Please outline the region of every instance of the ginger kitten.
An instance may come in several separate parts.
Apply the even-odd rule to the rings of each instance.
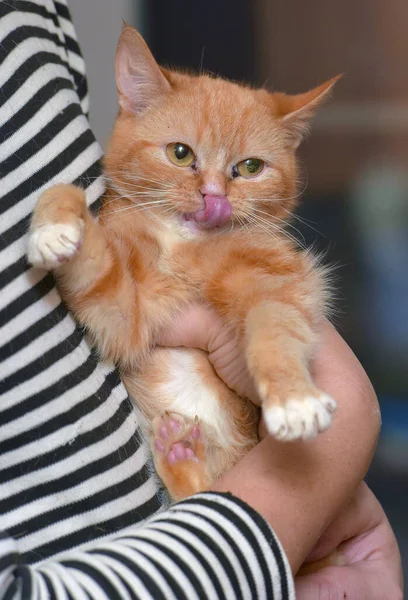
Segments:
[[[158,348],[155,340],[191,302],[210,305],[236,335],[262,402],[262,410],[270,434],[283,441],[311,438],[329,426],[337,404],[313,385],[308,366],[315,345],[317,327],[325,312],[326,287],[323,275],[311,253],[299,249],[283,230],[296,204],[297,167],[295,153],[315,109],[329,93],[337,77],[306,93],[292,96],[247,87],[205,75],[195,76],[159,68],[139,33],[125,25],[119,41],[116,59],[116,74],[120,109],[104,161],[107,190],[98,220],[87,209],[84,191],[71,185],[56,185],[43,193],[33,214],[27,255],[32,265],[54,271],[62,296],[79,322],[86,326],[102,356],[118,364],[128,390],[145,416],[145,435],[151,434],[156,469],[174,500],[207,488],[257,442],[258,410],[247,400],[236,395],[217,377],[205,353],[197,350]]]

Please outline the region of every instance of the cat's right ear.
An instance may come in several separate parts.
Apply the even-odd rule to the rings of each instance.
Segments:
[[[135,28],[125,24],[118,44],[115,63],[119,105],[122,111],[138,115],[152,105],[159,95],[170,91],[170,84],[163,74],[160,68],[142,37]]]

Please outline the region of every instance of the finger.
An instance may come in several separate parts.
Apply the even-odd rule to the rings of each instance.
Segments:
[[[188,307],[184,313],[177,316],[172,323],[170,328],[165,331],[161,332],[156,341],[157,344],[163,346],[196,348],[204,350],[208,352],[213,344],[214,339],[224,332],[221,321],[214,311],[201,305],[193,305]]]
[[[248,371],[244,354],[235,333],[223,325],[221,320],[213,310],[207,307],[199,305],[192,305],[182,314],[175,318],[170,329],[161,333],[156,341],[157,345],[168,347],[182,347],[202,349],[207,352],[209,360],[219,377],[229,387],[241,396],[249,398],[253,403],[259,405],[260,401],[255,385]]]
[[[401,587],[397,579],[378,565],[377,569],[372,569],[370,565],[362,564],[345,567],[331,567],[310,575],[299,577],[295,579],[296,596],[297,600],[316,600],[328,598],[343,600],[383,600],[387,598],[398,600],[402,600]]]
[[[355,531],[348,540],[343,542],[338,549],[335,562],[331,565],[340,564],[344,566],[327,567],[296,578],[296,583],[299,590],[298,598],[327,597],[318,595],[324,591],[328,597],[341,598],[389,598],[402,600],[403,581],[401,559],[396,539],[386,516],[380,504],[367,486],[363,484],[359,488],[350,522],[354,519]],[[334,526],[342,528],[346,531],[350,524],[347,520],[341,526],[340,521]],[[358,589],[364,583],[364,596]],[[344,590],[341,589],[341,584],[345,586]],[[319,563],[311,563],[312,567]]]
[[[326,530],[315,547],[307,558],[306,563],[318,561],[327,556],[342,544],[342,542],[356,538],[360,535],[374,529],[380,522],[385,517],[384,512],[380,504],[365,482],[362,482],[351,499]]]

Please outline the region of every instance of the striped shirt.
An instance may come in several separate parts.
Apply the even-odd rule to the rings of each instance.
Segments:
[[[139,417],[113,365],[100,362],[58,295],[52,275],[29,267],[25,259],[26,235],[31,212],[41,191],[53,183],[74,182],[85,188],[89,205],[96,210],[104,187],[99,161],[101,152],[87,121],[89,103],[84,65],[65,0],[0,0],[0,599],[113,599],[294,598],[293,580],[288,563],[272,530],[256,512],[230,494],[202,493],[168,508],[162,506],[151,468],[148,447],[138,439]]]

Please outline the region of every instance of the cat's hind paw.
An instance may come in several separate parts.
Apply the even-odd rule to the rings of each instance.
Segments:
[[[28,262],[34,266],[50,270],[57,268],[71,259],[79,250],[82,243],[84,227],[84,220],[79,218],[68,223],[53,223],[40,226],[33,229],[29,234],[27,256]]]
[[[335,402],[328,394],[320,393],[302,398],[290,398],[284,404],[276,405],[270,405],[264,404],[263,413],[265,423],[269,433],[277,439],[281,441],[290,441],[312,439],[320,432],[324,431],[330,426],[337,407]]]
[[[156,469],[159,476],[162,480],[173,500],[179,500],[203,490],[208,489],[210,480],[208,476],[206,446],[202,429],[196,416],[193,422],[178,415],[167,413],[153,420],[152,450]]]
[[[200,427],[197,416],[192,424],[186,422],[178,415],[166,413],[160,417],[157,417],[153,422],[154,452],[157,460],[159,454],[161,461],[165,460],[170,464],[174,464],[180,461],[189,460],[199,461],[196,452],[196,447],[202,443]]]

